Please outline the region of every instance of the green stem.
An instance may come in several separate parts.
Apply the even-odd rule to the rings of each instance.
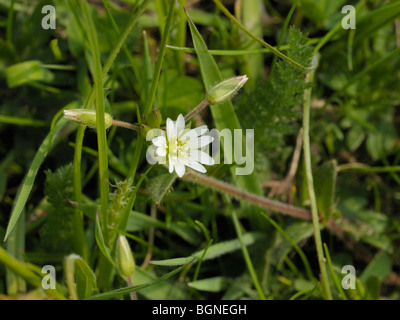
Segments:
[[[152,82],[144,110],[143,115],[146,116],[150,112],[154,102],[155,96],[164,59],[166,48],[167,41],[170,31],[173,19],[175,3],[175,1],[171,1],[168,14],[166,23],[161,41],[160,47],[157,58],[157,62],[154,70]],[[136,172],[142,149],[144,144],[144,140],[142,137],[138,137],[137,143],[135,151],[132,165],[129,172],[128,178],[134,178]]]
[[[240,243],[244,259],[254,285],[259,295],[262,300],[266,300],[266,298],[259,282],[255,271],[249,254],[246,246],[243,241],[243,238],[240,223],[235,212],[231,208],[231,212],[235,229],[237,235]]]
[[[348,300],[348,299],[338,278],[333,267],[329,252],[327,245],[324,242],[324,248],[327,261],[330,271],[331,274],[335,284],[343,300]]]
[[[337,172],[348,171],[358,171],[372,173],[377,173],[396,172],[400,172],[400,166],[394,166],[374,167],[368,166],[362,163],[350,163],[348,164],[344,164],[337,167]]]
[[[229,19],[238,27],[242,30],[250,37],[256,41],[260,43],[265,47],[267,48],[273,53],[282,59],[296,67],[302,70],[309,70],[308,68],[303,66],[285,55],[278,50],[261,39],[254,35],[237,20],[222,4],[219,0],[213,0],[214,2]]]
[[[299,2],[299,0],[297,0],[292,6],[284,22],[278,41],[276,48],[278,50],[282,49],[281,48],[281,45],[288,26],[292,16]],[[274,55],[271,68],[270,74],[273,74],[276,64],[277,59],[277,55]]]
[[[9,254],[14,257],[21,261],[24,261],[22,253],[25,251],[25,209],[23,209],[15,227],[8,238],[6,245],[6,249]],[[7,294],[11,296],[15,296],[20,293],[25,293],[27,288],[26,283],[23,278],[18,276],[14,272],[7,268],[6,268],[5,272],[6,276]]]
[[[297,244],[280,226],[271,218],[265,213],[261,211],[261,215],[266,219],[267,219],[270,224],[272,224],[275,229],[288,241],[289,241],[300,257],[304,265],[309,280],[315,282],[315,278],[312,272],[312,270],[306,256],[303,251]]]
[[[156,90],[157,88],[165,54],[167,41],[169,36],[174,14],[175,1],[171,1],[168,14],[166,23],[161,41],[159,50],[157,58],[157,62],[155,66],[152,83],[147,101],[144,110],[145,117],[151,110],[155,97]]]
[[[110,69],[121,48],[125,42],[128,36],[137,22],[138,20],[145,10],[147,6],[152,0],[145,0],[141,6],[140,6],[136,12],[134,7],[132,11],[130,18],[128,23],[122,32],[117,44],[113,50],[108,57],[103,67],[102,74],[104,78]],[[86,104],[90,109],[95,99],[94,91],[92,90],[90,94],[89,98]]]
[[[194,117],[194,116],[205,108],[209,103],[210,102],[206,99],[204,99],[201,103],[192,110],[186,115],[185,114],[184,120],[187,121]]]
[[[76,140],[75,150],[74,155],[74,174],[73,178],[74,192],[74,197],[75,201],[81,203],[83,199],[82,195],[81,174],[81,160],[82,154],[83,138],[86,126],[79,126],[77,133]],[[88,249],[87,244],[85,238],[83,220],[83,214],[81,210],[75,207],[74,215],[72,220],[74,233],[73,242],[74,247],[74,251],[81,256],[82,256],[85,261],[88,261]]]
[[[311,204],[311,213],[314,230],[314,234],[316,247],[321,275],[322,287],[325,299],[332,300],[332,295],[330,289],[325,262],[320,231],[319,218],[316,201],[316,198],[314,190],[312,170],[311,160],[310,139],[309,133],[310,127],[310,109],[312,93],[312,89],[310,86],[304,93],[303,130],[303,139],[304,157],[307,181],[308,191]],[[313,83],[314,80],[315,70],[318,64],[319,55],[314,55],[313,60],[313,70],[307,73],[306,80],[307,83]]]
[[[109,184],[108,177],[109,179],[108,164],[108,153],[104,115],[105,113],[103,83],[103,72],[101,64],[100,54],[97,33],[88,5],[87,0],[84,0],[80,2],[87,27],[87,34],[93,59],[93,76],[95,92],[95,99],[97,138],[98,143],[99,159],[100,201],[100,220],[102,223],[103,232],[107,238],[106,228],[108,220],[107,214],[109,191]]]
[[[117,126],[129,129],[136,131],[139,131],[140,129],[139,127],[133,124],[126,122],[118,120],[112,120],[112,124],[116,126]]]

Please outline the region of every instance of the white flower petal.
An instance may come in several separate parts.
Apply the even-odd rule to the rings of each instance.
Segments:
[[[191,139],[193,135],[193,138],[200,136],[204,134],[209,131],[208,130],[207,125],[202,125],[204,126],[197,127],[193,129],[189,130],[183,134],[180,138],[181,139],[185,139],[186,137],[186,135],[190,134],[190,139]]]
[[[179,114],[179,115],[176,122],[176,134],[178,138],[181,133],[182,133],[185,128],[185,122],[184,118],[182,114]]]
[[[185,171],[185,165],[181,163],[178,162],[175,166],[175,170],[178,176],[181,177],[184,175]]]
[[[172,173],[174,170],[174,166],[175,162],[169,155],[168,159],[169,167],[169,173]]]
[[[206,169],[203,165],[197,162],[198,161],[191,160],[186,163],[187,166],[193,169],[202,173],[206,173],[207,170]]]
[[[163,157],[167,155],[167,149],[164,147],[158,147],[156,151],[157,155]]]
[[[211,143],[214,139],[213,137],[209,136],[202,136],[194,140],[190,140],[190,148],[193,149],[199,149],[204,147]]]
[[[214,159],[212,158],[206,153],[202,151],[194,149],[193,149],[191,150],[190,151],[190,159],[200,162],[201,164],[210,165],[214,165],[215,163]]]
[[[166,128],[167,136],[168,140],[172,137],[176,135],[175,123],[169,118],[167,118],[166,123]]]
[[[166,147],[166,138],[163,136],[159,136],[157,137],[153,139],[152,138],[152,142],[155,146],[160,147]]]

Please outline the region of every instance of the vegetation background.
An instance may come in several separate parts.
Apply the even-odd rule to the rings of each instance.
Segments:
[[[250,0],[200,1],[196,0],[46,1],[0,0],[0,238],[8,239],[0,245],[0,299],[399,299],[400,180],[399,99],[400,58],[400,1],[380,0],[302,0],[298,1]],[[149,124],[154,109],[159,110],[163,120],[187,113],[202,101],[207,90],[215,83],[238,74],[246,74],[250,80],[231,102],[211,106],[191,120],[192,127],[207,124],[209,128],[255,129],[255,171],[250,176],[235,176],[234,165],[221,164],[208,168],[207,175],[189,174],[179,179],[161,166],[148,167],[145,157],[146,143],[138,132],[114,126],[106,131],[102,115],[107,111],[116,119],[138,124]],[[84,107],[97,110],[97,130],[86,129],[61,117],[63,110]],[[123,266],[127,261],[117,248],[120,234],[125,236],[135,257],[136,267],[133,274],[125,275]],[[342,29],[342,7],[351,4],[356,8],[356,29]],[[56,29],[42,29],[42,7],[51,4],[56,9]],[[57,285],[55,289],[42,287],[42,268],[45,264],[55,266]],[[355,289],[342,288],[349,278],[342,268],[347,265],[353,266],[356,273]]]

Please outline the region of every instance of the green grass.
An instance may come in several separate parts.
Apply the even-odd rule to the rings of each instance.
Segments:
[[[400,1],[355,1],[357,30],[344,30],[341,25],[343,1],[264,1],[258,0],[193,2],[184,0],[90,1],[53,1],[57,14],[57,29],[42,30],[42,1],[0,0],[0,237],[5,240],[0,246],[0,297],[18,299],[26,297],[83,300],[136,299],[140,300],[189,299],[212,300],[230,299],[255,300],[351,300],[400,299],[398,257],[400,233],[400,186],[399,89],[399,31]],[[248,161],[254,161],[254,171],[248,175],[236,175],[237,163],[208,166],[205,174],[190,171],[181,178],[163,165],[148,165],[146,133],[151,128],[167,129],[167,117],[175,121],[179,114],[186,115],[198,105],[203,109],[185,123],[192,128],[205,124],[210,129],[254,129],[254,156],[249,155]],[[245,73],[250,79],[236,96],[215,106],[204,100],[207,92],[222,81]],[[135,258],[135,272],[130,276],[124,275],[118,258],[117,239],[120,234],[126,236]],[[95,109],[95,130],[63,118],[63,109]],[[54,265],[56,272],[56,288],[41,291],[44,265]],[[356,271],[356,289],[343,289],[342,284],[344,265],[353,265]],[[115,125],[106,130],[104,113],[112,114]],[[234,147],[222,144],[221,157],[234,151]],[[318,56],[318,66],[310,60]]]

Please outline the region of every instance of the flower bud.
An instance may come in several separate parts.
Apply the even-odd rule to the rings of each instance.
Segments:
[[[127,240],[125,236],[121,235],[119,235],[117,243],[117,256],[119,269],[122,275],[129,277],[134,273],[135,267],[135,263],[133,255],[131,249]]]
[[[242,87],[246,82],[247,82],[248,78],[245,74],[244,76],[240,76],[228,79],[219,83],[213,87],[208,91],[206,95],[206,99],[212,104],[218,104],[223,102],[233,97]]]
[[[148,132],[152,130],[153,129],[148,126],[143,124],[142,123],[139,127],[139,133],[145,140],[146,138],[146,137],[148,133]]]
[[[144,119],[143,121],[144,123],[145,124],[151,128],[158,128],[160,125],[162,121],[162,117],[160,111],[159,113],[158,109],[153,109]]]
[[[64,117],[70,120],[92,128],[96,128],[96,111],[94,110],[78,109],[71,109],[69,110],[64,110]],[[112,124],[112,117],[109,113],[105,113],[105,128],[108,129]]]

